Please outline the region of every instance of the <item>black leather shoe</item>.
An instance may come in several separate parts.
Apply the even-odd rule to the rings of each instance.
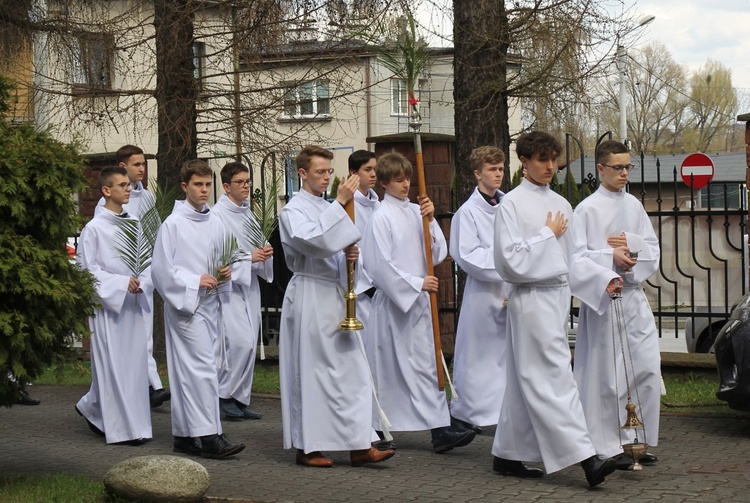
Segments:
[[[90,430],[96,434],[104,438],[105,434],[105,433],[87,419],[80,411],[77,406],[75,406],[75,410],[78,415],[84,418]]]
[[[219,401],[220,411],[224,414],[227,419],[244,419],[245,417],[243,412],[239,408],[236,404],[232,398],[228,399],[220,398]]]
[[[149,385],[149,393],[150,407],[155,408],[161,406],[165,401],[169,401],[171,398],[171,393],[167,390],[163,388],[155,390]]]
[[[201,456],[201,445],[200,441],[196,438],[192,437],[184,437],[174,436],[173,448],[173,452],[178,452],[194,456]]]
[[[210,435],[201,437],[201,457],[207,458],[222,459],[231,456],[240,452],[245,448],[245,444],[231,444],[228,440],[225,435]]]
[[[232,399],[237,407],[244,415],[244,419],[257,420],[262,419],[262,414],[251,410],[244,404],[235,399]]]
[[[140,439],[135,439],[119,442],[116,443],[116,445],[139,446],[145,444],[147,440],[142,438],[138,438]]]
[[[654,454],[648,453],[646,455],[642,457],[639,461],[640,464],[646,465],[650,465],[655,463],[659,460],[658,459]]]
[[[460,428],[474,431],[479,436],[482,432],[482,428],[478,426],[451,416],[451,423],[452,425]]]
[[[472,442],[476,435],[472,430],[459,429],[454,426],[448,426],[446,427],[431,429],[432,437],[432,442],[434,453],[442,453],[453,449],[453,448],[465,446]]]
[[[33,398],[27,393],[25,389],[19,387],[18,392],[18,403],[21,405],[32,406],[39,405],[41,401],[38,399]]]
[[[522,478],[541,478],[544,474],[543,470],[526,466],[522,461],[509,460],[493,456],[493,471],[502,474],[500,475],[512,476]]]
[[[381,451],[394,450],[396,450],[396,445],[394,441],[380,440],[381,441],[372,442],[372,446]]]
[[[585,472],[587,481],[592,488],[604,482],[606,476],[615,471],[617,462],[614,458],[602,458],[596,455],[595,455],[581,462],[581,465]]]

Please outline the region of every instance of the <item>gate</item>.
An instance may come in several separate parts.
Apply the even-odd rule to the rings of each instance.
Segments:
[[[688,350],[692,352],[709,352],[716,336],[729,316],[733,306],[748,290],[747,235],[747,189],[744,179],[744,154],[738,155],[736,176],[729,169],[723,172],[723,180],[712,182],[701,190],[695,190],[684,184],[677,170],[683,156],[673,156],[672,162],[663,164],[661,158],[648,158],[641,152],[638,171],[631,173],[627,190],[641,201],[653,225],[660,244],[661,259],[658,272],[643,285],[647,297],[652,307],[660,337],[678,337],[684,332]],[[598,187],[598,175],[593,157],[580,157],[580,175],[574,170],[578,191],[583,198],[586,191],[593,192]],[[569,134],[566,137],[566,166],[573,171],[569,156],[571,140],[576,142],[583,153],[580,142]],[[570,200],[571,187],[567,186],[560,192]],[[573,306],[571,317],[571,328],[577,309]],[[598,143],[612,134],[608,133],[599,138]]]

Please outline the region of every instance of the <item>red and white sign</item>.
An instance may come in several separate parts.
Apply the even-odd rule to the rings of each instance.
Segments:
[[[687,156],[683,161],[681,167],[681,176],[684,182],[690,187],[694,189],[700,189],[704,187],[713,179],[714,173],[714,163],[708,156],[702,153],[695,153]]]

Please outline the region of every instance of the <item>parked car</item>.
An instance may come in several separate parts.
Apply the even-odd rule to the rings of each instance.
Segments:
[[[692,318],[687,318],[685,326],[685,335],[688,353],[709,353],[713,352],[713,345],[719,333],[726,323],[728,318],[722,308],[720,313],[718,308],[714,308],[711,313],[706,307],[701,308],[699,307],[695,309],[699,314]]]
[[[718,399],[726,401],[730,408],[745,411],[750,410],[750,293],[745,295],[733,309],[729,319],[717,335],[714,345],[717,368],[720,379],[720,385],[716,395]]]

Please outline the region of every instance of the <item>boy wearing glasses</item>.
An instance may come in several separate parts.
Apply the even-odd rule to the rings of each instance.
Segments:
[[[220,409],[228,419],[261,419],[263,415],[249,409],[253,377],[261,320],[260,277],[269,282],[273,281],[273,248],[267,243],[261,248],[257,248],[250,242],[244,229],[246,219],[256,220],[248,199],[250,191],[250,176],[248,168],[239,162],[232,162],[225,165],[220,173],[225,192],[211,210],[231,233],[236,237],[241,248],[251,254],[251,262],[245,262],[239,265],[233,277],[230,303],[223,305],[222,321],[224,325],[225,345],[223,354],[218,339],[216,346],[217,359],[220,363],[218,372]]]
[[[359,332],[338,330],[338,325],[345,317],[344,292],[347,286],[347,260],[357,260],[359,253],[356,244],[361,235],[343,208],[359,185],[359,177],[354,175],[340,185],[335,202],[329,204],[322,196],[329,186],[333,170],[331,166],[332,152],[317,146],[307,146],[301,150],[296,159],[299,176],[302,180],[302,189],[279,213],[280,234],[288,267],[294,274],[285,291],[279,337],[280,382],[282,402],[283,445],[285,449],[296,448],[296,464],[327,469],[335,463],[321,451],[350,451],[350,461],[353,466],[383,461],[395,455],[393,450],[379,451],[373,447],[371,382]]]
[[[105,438],[107,443],[122,443],[137,445],[152,437],[152,431],[148,397],[144,392],[147,386],[147,331],[135,327],[144,327],[146,314],[152,312],[152,288],[150,268],[138,277],[134,277],[116,249],[119,245],[120,220],[136,220],[123,211],[123,205],[129,202],[131,188],[125,167],[111,166],[102,169],[98,182],[105,202],[101,210],[82,230],[79,242],[77,262],[97,279],[97,292],[101,307],[89,321],[91,332],[92,383],[89,392],[76,404],[76,411],[85,418],[91,430]]]
[[[626,419],[627,384],[625,380],[626,365],[631,388],[636,385],[638,394],[632,393],[638,416],[645,423],[645,440],[639,432],[639,442],[647,441],[650,447],[658,443],[661,381],[658,336],[652,311],[640,285],[658,270],[660,256],[659,243],[647,214],[640,202],[624,190],[633,167],[627,147],[618,141],[609,140],[600,144],[596,151],[596,158],[601,184],[597,191],[579,204],[574,211],[587,246],[583,254],[601,266],[618,274],[623,280],[622,299],[624,334],[613,334],[613,314],[610,299],[604,295],[597,303],[581,305],[575,354],[575,374],[586,419],[597,453],[618,459],[618,468],[627,469],[631,463],[623,454],[621,444],[633,442],[635,430],[618,430]],[[648,454],[640,462],[649,465],[657,460],[654,455]],[[619,335],[626,336],[630,350],[623,349]],[[631,374],[631,360],[635,375]]]
[[[122,206],[124,211],[133,216],[140,219],[145,212],[155,204],[155,198],[143,185],[143,181],[147,164],[143,150],[139,147],[132,145],[124,145],[117,150],[115,156],[117,164],[125,169],[131,186],[130,200]],[[148,372],[150,405],[152,408],[160,406],[166,401],[170,400],[170,393],[163,386],[158,371],[156,362],[153,356],[153,313],[149,312],[146,316],[146,322],[148,353]],[[101,197],[95,209],[95,215],[101,211],[105,203],[105,198]]]

